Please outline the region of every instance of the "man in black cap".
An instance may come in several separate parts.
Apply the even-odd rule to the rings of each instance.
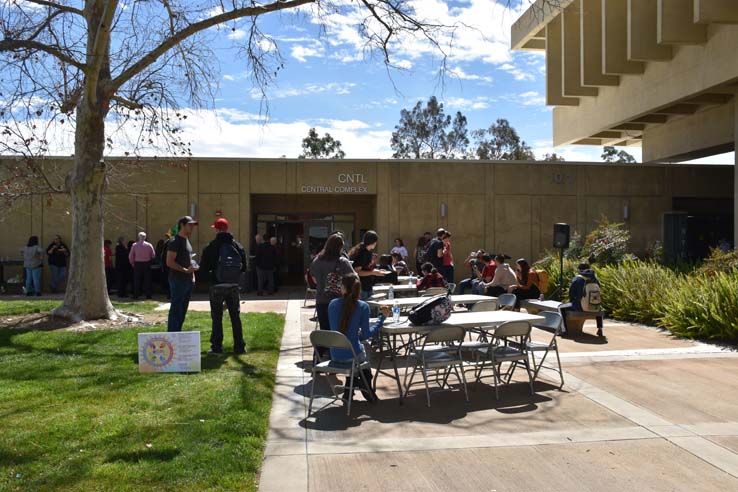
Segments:
[[[189,216],[184,216],[179,219],[177,226],[177,233],[169,242],[167,246],[166,265],[169,270],[169,281],[171,301],[168,319],[168,332],[178,332],[182,330],[195,280],[195,273],[199,268],[192,260],[192,248],[189,238],[198,222]]]

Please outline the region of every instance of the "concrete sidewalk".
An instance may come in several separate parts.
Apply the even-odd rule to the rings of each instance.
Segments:
[[[403,405],[399,405],[395,382],[381,375],[378,384],[379,404],[369,405],[358,392],[350,418],[341,406],[331,405],[306,419],[311,374],[303,370],[312,353],[307,337],[314,326],[311,306],[302,309],[302,301],[292,300],[287,305],[286,323],[260,485],[261,491],[342,491],[351,489],[467,491],[472,490],[738,490],[738,379],[725,376],[738,371],[738,354],[717,347],[673,338],[650,327],[606,322],[607,341],[589,336],[560,342],[567,385],[559,391],[553,372],[537,382],[534,397],[527,392],[527,384],[515,384],[501,389],[499,402],[489,384],[471,385],[469,405],[458,391],[432,392],[432,408],[427,408],[422,386],[412,392]],[[546,339],[548,333],[535,332],[534,338]],[[321,382],[319,392],[327,395],[328,387]],[[316,409],[328,400],[318,399]]]

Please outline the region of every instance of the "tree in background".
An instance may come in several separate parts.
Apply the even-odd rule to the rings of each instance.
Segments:
[[[442,159],[465,158],[469,141],[467,135],[467,118],[458,111],[454,117],[445,114],[443,104],[438,102],[436,96],[431,96],[424,107],[420,100],[409,112],[406,108],[401,111],[400,121],[393,132],[391,139],[391,147],[394,151],[393,157],[404,159]]]
[[[475,142],[475,148],[474,152],[479,159],[502,160],[535,160],[535,156],[531,149],[520,137],[515,129],[510,125],[508,120],[504,119],[497,119],[496,123],[492,125],[487,129],[482,129],[472,132]]]
[[[302,142],[302,153],[298,158],[305,159],[344,159],[345,153],[341,148],[341,142],[333,138],[327,131],[323,137],[319,136],[315,128],[310,128],[308,135]]]
[[[630,154],[622,150],[618,151],[615,147],[610,146],[606,146],[603,148],[603,152],[601,156],[604,162],[613,163],[637,163],[636,159]]]
[[[41,183],[55,192],[69,193],[72,219],[71,255],[65,299],[53,315],[74,320],[87,320],[118,317],[107,295],[103,257],[103,200],[110,170],[103,157],[112,148],[114,135],[132,127],[134,136],[128,137],[131,153],[157,146],[167,154],[190,156],[189,143],[181,139],[180,123],[187,116],[178,109],[185,103],[194,109],[213,106],[219,73],[213,40],[225,30],[244,30],[248,35],[232,39],[256,88],[264,94],[284,65],[276,40],[261,30],[261,19],[312,5],[317,21],[335,13],[361,13],[355,32],[365,40],[365,52],[378,54],[386,66],[392,66],[391,51],[406,36],[427,41],[441,56],[441,68],[445,67],[447,43],[442,46],[439,40],[453,38],[453,27],[418,18],[410,2],[391,0],[275,0],[259,3],[249,0],[200,0],[169,0],[146,2],[130,0],[90,0],[71,2],[60,0],[0,1],[0,23],[3,37],[0,42],[0,152],[26,157],[11,168],[11,181],[0,172],[0,183],[16,182]],[[52,131],[71,126],[74,132],[74,165],[57,188],[45,173],[45,168],[36,157],[48,154]],[[0,189],[0,198],[15,197],[24,191]],[[184,211],[172,210],[173,220]]]
[[[559,155],[555,153],[546,153],[540,160],[548,162],[565,162],[566,159],[562,156]]]

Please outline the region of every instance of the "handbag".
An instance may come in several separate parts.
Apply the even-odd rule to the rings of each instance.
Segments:
[[[430,297],[412,308],[408,316],[409,321],[413,325],[425,325],[429,324],[434,325],[443,323],[450,317],[452,310],[452,306],[448,294],[440,294],[435,296]]]

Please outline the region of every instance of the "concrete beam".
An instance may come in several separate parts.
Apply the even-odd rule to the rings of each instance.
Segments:
[[[686,104],[680,103],[681,104],[676,104],[663,108],[658,109],[653,111],[654,114],[671,115],[684,115],[693,114],[699,109],[699,105],[690,104]]]
[[[561,16],[562,36],[563,70],[563,96],[598,96],[598,89],[595,87],[586,87],[581,84],[581,65],[582,61],[581,56],[581,28],[579,16],[580,7],[576,1],[565,9]]]
[[[646,126],[645,124],[637,123],[625,123],[614,127],[615,130],[632,131],[641,131],[645,130]]]
[[[642,74],[646,68],[643,62],[628,61],[627,44],[627,0],[602,0],[603,15],[602,20],[603,39],[602,72],[609,75],[628,74]]]
[[[604,131],[598,133],[594,135],[592,135],[592,138],[603,139],[621,139],[622,137],[622,132],[618,131]]]
[[[689,99],[683,102],[686,104],[709,105],[721,105],[727,103],[734,97],[730,94],[718,93],[707,93]]]
[[[657,19],[657,0],[627,0],[627,59],[638,61],[663,61],[670,60],[673,56],[673,48],[669,45],[661,45],[657,43],[656,27]]]
[[[511,48],[514,50],[524,49],[524,46],[532,39],[539,36],[539,32],[547,26],[553,18],[559,15],[561,11],[575,0],[560,0],[552,2],[551,0],[536,0],[518,19],[512,26],[511,31]]]
[[[574,145],[601,146],[602,144],[602,140],[600,139],[590,138],[586,138],[573,142]]]
[[[579,98],[565,97],[563,90],[563,64],[561,15],[557,15],[547,26],[546,59],[546,104],[556,106],[575,106],[579,105]]]
[[[631,121],[634,123],[661,124],[665,124],[668,120],[668,116],[660,114],[649,114],[647,115],[643,115],[639,117],[633,118]]]
[[[602,72],[603,63],[602,58],[603,51],[602,20],[602,0],[578,0],[580,11],[580,22],[581,40],[580,44],[581,54],[581,82],[583,86],[617,86],[620,80],[618,76],[606,75]]]
[[[657,0],[657,41],[661,44],[675,44],[680,45],[703,44],[707,41],[707,28],[705,24],[694,24],[694,0]]]
[[[738,23],[738,3],[734,0],[694,0],[694,22],[703,24],[716,23]]]
[[[541,51],[545,50],[546,44],[546,40],[544,39],[533,38],[524,45],[521,49],[531,51]]]

